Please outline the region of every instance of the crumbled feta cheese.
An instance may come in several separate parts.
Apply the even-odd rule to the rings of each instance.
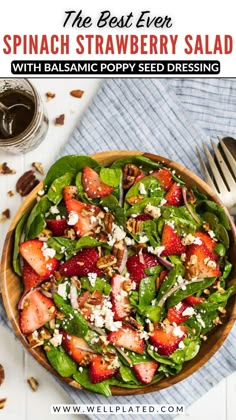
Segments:
[[[186,253],[182,253],[180,257],[181,261],[184,262],[185,262],[186,258]]]
[[[97,222],[97,218],[96,217],[92,215],[90,218],[91,225],[92,224],[93,224]]]
[[[204,264],[205,264],[209,267],[214,269],[214,267],[215,269],[217,265],[215,261],[210,259],[209,257],[208,257],[204,259]]]
[[[140,338],[146,340],[150,339],[149,338],[149,334],[145,331],[142,331],[140,334]]]
[[[162,198],[159,206],[161,207],[165,205],[167,202],[167,200],[163,198]]]
[[[57,294],[58,293],[65,301],[67,298],[67,289],[66,291],[68,283],[69,282],[63,282],[65,283],[60,283],[58,286]]]
[[[212,239],[215,238],[215,233],[211,230],[209,230],[208,233],[209,235]]]
[[[182,307],[182,302],[179,302],[176,306],[175,304],[175,308],[178,312]]]
[[[113,238],[117,241],[119,241],[124,239],[126,235],[126,233],[123,228],[115,224],[112,225],[114,225],[113,228]]]
[[[92,287],[94,287],[96,282],[97,277],[97,273],[88,273],[88,278],[90,283]]]
[[[39,335],[37,330],[35,330],[32,334],[33,339],[37,340]]]
[[[57,347],[61,345],[62,341],[62,334],[60,334],[58,329],[55,329],[53,335],[53,337],[48,341],[55,347]]]
[[[139,237],[138,243],[139,242],[140,243],[144,243],[148,242],[149,238],[148,239],[147,235],[141,233]]]
[[[100,328],[104,327],[110,331],[117,331],[122,326],[122,322],[120,321],[114,321],[113,316],[114,318],[114,313],[111,308],[112,308],[112,304],[109,300],[105,300],[102,306],[100,305],[95,306],[93,312],[90,317],[91,322],[95,322],[94,323],[95,326]]]
[[[60,212],[56,205],[52,206],[51,206],[49,210],[50,213],[53,214],[59,214]]]
[[[132,239],[126,236],[124,240],[127,246],[131,246],[135,244],[135,243],[134,239]]]
[[[45,257],[46,261],[50,258],[52,258],[56,255],[56,251],[52,248],[48,247],[46,242],[43,242],[43,245],[41,249],[44,257]]]
[[[175,225],[173,221],[166,221],[166,224],[172,228],[173,229],[175,229]]]
[[[182,240],[182,244],[186,246],[189,245],[193,244],[200,245],[202,244],[202,242],[200,238],[196,237],[191,234],[187,234],[189,235],[184,236]]]
[[[151,246],[147,248],[149,253],[151,253],[158,256],[159,258],[160,256],[164,250],[165,248],[165,246],[158,246],[154,248],[154,247]]]
[[[144,210],[144,213],[147,214],[156,219],[160,217],[161,215],[161,211],[159,207],[149,204],[148,203]]]
[[[179,345],[178,343],[178,348],[182,350],[183,349],[185,348],[185,345],[183,341],[180,341]]]
[[[40,190],[39,190],[37,194],[37,195],[41,197],[41,195],[42,197],[45,193],[44,189]]]
[[[57,215],[56,218],[56,220],[61,220],[62,219],[60,215]]]
[[[197,313],[196,318],[197,320],[202,327],[205,328],[205,323],[202,319],[199,313],[198,315]]]
[[[177,327],[174,327],[173,331],[173,335],[178,337],[181,338],[184,334],[184,333],[179,326],[175,326]]]
[[[154,306],[156,305],[156,299],[154,299],[151,301],[151,305]]]
[[[198,259],[197,255],[193,254],[194,255],[191,255],[189,262],[192,266],[193,265],[197,264],[198,260]]]
[[[183,316],[191,316],[195,314],[195,312],[194,308],[190,307],[187,307],[182,313]]]
[[[77,369],[82,373],[83,371],[83,367],[81,366]]]
[[[184,278],[180,275],[179,274],[176,280],[179,285],[183,284],[185,282]]]
[[[74,211],[71,211],[69,214],[68,220],[67,223],[69,226],[73,226],[74,225],[78,222],[79,218],[78,214]]]
[[[147,192],[143,183],[140,183],[139,188],[139,190],[140,194],[145,195],[147,194]]]

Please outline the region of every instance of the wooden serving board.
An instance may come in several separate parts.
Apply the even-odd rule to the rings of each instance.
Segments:
[[[79,384],[70,378],[62,378],[56,373],[47,360],[43,350],[38,347],[34,349],[30,348],[27,341],[19,328],[19,317],[17,307],[22,291],[22,286],[21,279],[14,272],[12,268],[12,257],[14,241],[14,231],[17,224],[20,219],[26,212],[32,208],[36,201],[37,192],[42,189],[43,186],[41,182],[27,197],[20,207],[18,211],[13,219],[6,237],[3,250],[1,265],[1,275],[2,295],[5,308],[9,319],[15,332],[27,350],[34,356],[36,360],[50,372],[56,376],[61,380],[77,388],[81,388]],[[147,393],[160,390],[175,384],[186,378],[195,372],[207,362],[221,346],[228,335],[233,325],[236,318],[236,303],[234,295],[229,301],[227,308],[227,314],[222,325],[219,326],[209,334],[207,341],[202,343],[201,349],[198,354],[193,360],[186,362],[183,369],[178,375],[163,379],[156,384],[149,385],[141,389],[128,389],[117,387],[112,387],[112,391],[113,395],[134,395]],[[233,265],[233,269],[229,281],[231,283],[236,283],[236,230],[234,225],[227,210],[207,184],[186,168],[181,165],[160,156],[136,151],[110,151],[96,154],[91,156],[102,164],[108,165],[118,159],[136,155],[142,155],[156,161],[161,162],[175,170],[177,175],[181,175],[181,179],[186,182],[187,186],[195,185],[223,208],[228,216],[231,228],[230,236],[231,246],[230,245],[229,259]]]

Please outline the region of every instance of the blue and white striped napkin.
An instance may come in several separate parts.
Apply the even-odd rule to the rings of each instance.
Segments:
[[[140,150],[155,153],[181,163],[201,176],[194,146],[217,136],[229,136],[236,137],[236,79],[112,79],[105,81],[61,155],[72,154],[89,154],[102,151],[118,149]],[[221,380],[236,369],[236,329],[234,328],[224,345],[209,362],[190,378],[166,390],[140,396],[118,397],[110,397],[108,400],[102,396],[84,391],[78,391],[62,384],[76,404],[183,404],[187,406],[191,404]],[[134,415],[137,420],[144,418],[142,415]],[[134,416],[126,415],[126,420],[131,420]],[[153,419],[153,416],[145,414],[146,419]],[[92,416],[99,420],[100,416]]]

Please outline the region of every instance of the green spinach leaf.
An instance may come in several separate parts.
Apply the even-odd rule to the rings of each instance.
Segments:
[[[76,364],[69,356],[64,350],[61,346],[57,347],[55,347],[47,343],[47,347],[50,347],[50,350],[47,350],[46,353],[47,358],[52,367],[63,377],[69,377],[73,375],[76,371],[77,370],[77,366]]]

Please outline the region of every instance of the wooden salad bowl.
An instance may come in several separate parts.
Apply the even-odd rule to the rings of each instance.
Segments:
[[[17,224],[20,219],[26,212],[32,208],[36,201],[37,192],[43,188],[41,182],[27,197],[20,207],[18,211],[13,219],[6,237],[3,250],[1,266],[1,273],[2,293],[4,305],[9,319],[16,334],[29,352],[33,355],[35,359],[49,371],[63,381],[76,388],[81,388],[81,386],[71,378],[63,378],[56,373],[47,360],[43,350],[39,347],[34,349],[30,348],[28,343],[21,331],[19,325],[19,315],[17,307],[18,302],[22,293],[22,286],[20,278],[14,272],[12,266],[12,257],[14,241],[14,231]],[[235,295],[229,299],[227,306],[227,314],[224,319],[223,324],[214,329],[208,336],[208,339],[202,343],[200,351],[195,358],[188,362],[185,362],[182,371],[178,374],[172,377],[164,378],[157,383],[140,389],[128,389],[117,387],[111,387],[113,395],[118,395],[122,396],[136,394],[142,394],[157,391],[178,383],[191,375],[203,366],[214,354],[221,346],[225,340],[233,326],[236,316],[236,306]],[[229,233],[231,244],[229,252],[229,259],[233,265],[233,269],[229,279],[230,284],[236,283],[236,230],[234,225],[227,210],[223,204],[206,183],[188,169],[179,164],[160,156],[137,151],[111,151],[107,152],[103,152],[90,156],[102,164],[108,165],[118,159],[136,155],[142,155],[155,161],[159,161],[176,171],[177,175],[181,175],[182,180],[189,186],[195,185],[211,199],[220,205],[228,216],[231,229]]]

